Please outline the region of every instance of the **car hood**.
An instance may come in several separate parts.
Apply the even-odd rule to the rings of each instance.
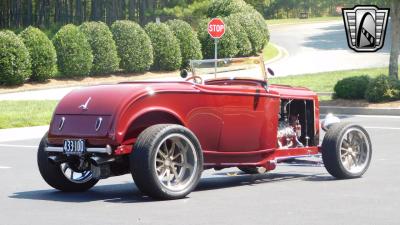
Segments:
[[[277,94],[282,98],[301,99],[315,99],[317,95],[316,93],[306,88],[300,87],[294,87],[286,85],[280,85],[272,84],[268,86],[272,94],[273,93]]]

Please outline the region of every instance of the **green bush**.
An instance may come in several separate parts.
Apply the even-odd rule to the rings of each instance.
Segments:
[[[335,98],[350,99],[363,99],[365,95],[370,79],[368,76],[364,75],[362,76],[349,77],[338,81],[334,87],[334,94]]]
[[[397,80],[391,77],[389,77],[385,75],[381,75],[376,78],[370,81],[365,94],[365,98],[370,102],[380,102],[400,99],[400,81]]]
[[[222,37],[218,42],[218,58],[229,58],[237,56],[239,52],[237,45],[237,40],[233,32],[228,25],[225,27],[225,33]],[[202,46],[203,56],[208,59],[214,58],[214,50],[215,48],[214,43],[214,39],[210,37],[207,29],[208,25],[209,19],[205,19],[200,22],[199,27],[199,39]]]
[[[208,17],[214,18],[220,16],[225,17],[235,13],[245,12],[246,13],[256,11],[253,7],[248,4],[243,0],[214,0],[209,7],[207,13]]]
[[[231,17],[237,18],[240,22],[248,37],[252,45],[252,53],[255,54],[261,52],[268,43],[270,37],[266,22],[265,21],[261,14],[255,11],[254,13],[242,13],[232,14]]]
[[[55,35],[53,41],[57,54],[58,68],[62,75],[66,77],[82,76],[89,75],[92,67],[93,57],[91,49],[89,44],[85,36],[75,25],[70,24],[62,27]]]
[[[16,35],[10,31],[0,31],[0,85],[16,85],[23,84],[27,78],[31,75],[31,66],[29,53],[22,40]]]
[[[55,75],[57,68],[57,57],[55,49],[52,42],[49,39],[42,31],[37,28],[29,27],[22,31],[19,35],[28,50],[30,55],[31,61],[32,74],[30,78],[32,80],[41,82],[53,77]]]
[[[153,48],[149,37],[146,33],[137,23],[130,21],[125,20],[121,20],[113,23],[111,29],[117,46],[118,54],[121,60],[119,66],[127,72],[140,72],[148,70],[153,63]]]
[[[234,35],[237,41],[236,40],[238,51],[238,56],[249,56],[252,52],[252,46],[250,41],[245,30],[241,25],[239,18],[237,18],[233,16],[230,16],[225,19],[224,20],[226,24],[234,33]]]
[[[194,32],[190,25],[186,22],[181,20],[170,20],[166,23],[172,31],[179,42],[181,54],[182,56],[182,67],[187,67],[190,60],[201,59],[202,59],[201,46],[200,42],[198,39],[196,32]]]
[[[114,72],[118,70],[120,60],[117,53],[116,45],[111,32],[106,24],[102,22],[86,22],[81,25],[80,29],[85,35],[91,47],[93,55],[93,61],[92,74],[98,74]]]
[[[154,59],[154,63],[153,68],[157,70],[175,70],[180,68],[182,62],[182,58],[178,39],[174,35],[174,34],[169,28],[166,24],[158,23],[150,23],[146,25],[145,30],[149,36],[151,40],[153,47]]]

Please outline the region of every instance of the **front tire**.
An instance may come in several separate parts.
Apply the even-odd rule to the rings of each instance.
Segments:
[[[82,192],[87,190],[93,187],[99,180],[92,178],[91,171],[81,171],[77,172],[73,170],[69,167],[68,163],[56,164],[51,163],[48,158],[49,156],[45,149],[47,145],[47,133],[42,139],[39,146],[37,156],[37,161],[40,173],[44,180],[52,187],[61,191],[70,192]],[[71,173],[70,177],[67,176]]]
[[[332,126],[325,135],[322,145],[322,157],[325,167],[330,174],[335,177],[341,179],[345,179],[361,177],[368,169],[372,155],[372,148],[370,138],[366,130],[361,126],[349,123],[339,123]]]
[[[177,199],[182,198],[189,194],[197,185],[199,181],[203,167],[203,157],[199,142],[193,133],[185,127],[172,124],[162,124],[152,126],[144,130],[139,136],[130,157],[130,167],[133,178],[139,190],[153,198],[160,199]]]

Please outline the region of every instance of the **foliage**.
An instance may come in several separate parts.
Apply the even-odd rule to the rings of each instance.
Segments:
[[[70,24],[62,27],[54,36],[53,41],[57,54],[58,68],[62,75],[66,77],[83,76],[88,75],[90,72],[92,67],[93,57],[91,49],[89,44],[84,34],[74,25]]]
[[[238,18],[248,37],[252,45],[252,53],[255,54],[261,52],[265,45],[268,44],[270,35],[267,26],[264,19],[263,18],[259,13],[255,12],[253,13],[242,13],[232,14],[231,17],[233,17]]]
[[[137,23],[130,21],[117,21],[112,25],[111,29],[117,46],[118,54],[121,60],[119,66],[127,72],[140,72],[148,70],[153,63],[153,48],[149,37],[146,33]]]
[[[336,98],[349,99],[363,99],[365,95],[366,90],[369,83],[370,79],[366,74],[362,76],[349,77],[338,81],[334,87],[334,95]]]
[[[236,42],[238,50],[238,56],[249,56],[252,52],[252,46],[248,36],[245,30],[242,26],[239,18],[233,16],[229,16],[224,20],[227,26],[228,27],[232,30],[236,39]]]
[[[380,102],[400,99],[400,81],[397,80],[391,77],[389,77],[385,75],[381,75],[371,81],[370,82],[368,86],[365,94],[365,98],[370,102]]]
[[[167,25],[162,23],[150,23],[146,25],[145,30],[149,36],[151,40],[153,46],[154,58],[154,63],[153,68],[157,70],[175,70],[181,67],[182,59],[179,42]]]
[[[10,31],[0,31],[0,85],[17,85],[21,84],[30,76],[31,72],[31,66],[29,53],[22,40],[16,35]]]
[[[190,25],[184,21],[180,20],[171,20],[167,22],[167,24],[174,34],[177,39],[178,39],[180,45],[180,49],[182,57],[182,67],[187,67],[190,59],[191,60],[198,59],[202,59],[201,46],[200,42],[198,39],[196,32],[194,32]]]
[[[80,29],[85,35],[91,47],[93,55],[93,61],[92,74],[100,74],[105,73],[114,72],[118,69],[120,60],[117,54],[116,46],[111,32],[106,24],[102,22],[86,22],[81,25]]]
[[[198,24],[200,20],[206,18],[207,11],[212,0],[196,0],[189,4],[177,5],[176,5],[170,8],[165,7],[159,8],[161,9],[156,10],[156,15],[161,17],[174,18],[180,19],[188,22],[192,25],[194,25]]]
[[[255,9],[249,5],[243,0],[213,0],[207,11],[207,15],[212,18],[220,16],[225,17],[235,13],[239,13],[243,12],[246,13],[252,13]]]
[[[48,38],[45,33],[38,29],[30,26],[19,34],[20,39],[21,38],[29,52],[30,57],[31,61],[32,74],[30,78],[32,80],[41,82],[53,77],[57,70],[57,57],[55,49],[52,42]]]
[[[222,38],[218,42],[218,58],[229,58],[234,57],[238,54],[239,50],[237,47],[237,40],[233,32],[230,27],[226,26],[225,33]],[[198,32],[200,43],[201,41],[203,56],[207,59],[214,58],[214,39],[210,37],[207,30],[209,19],[205,19],[200,22],[199,27],[199,34]]]

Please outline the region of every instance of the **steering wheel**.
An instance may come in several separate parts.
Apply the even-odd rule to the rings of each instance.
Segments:
[[[195,76],[197,75],[189,77],[184,81],[188,81],[192,80],[195,82],[193,83],[202,84],[203,83],[203,79],[199,76]]]

